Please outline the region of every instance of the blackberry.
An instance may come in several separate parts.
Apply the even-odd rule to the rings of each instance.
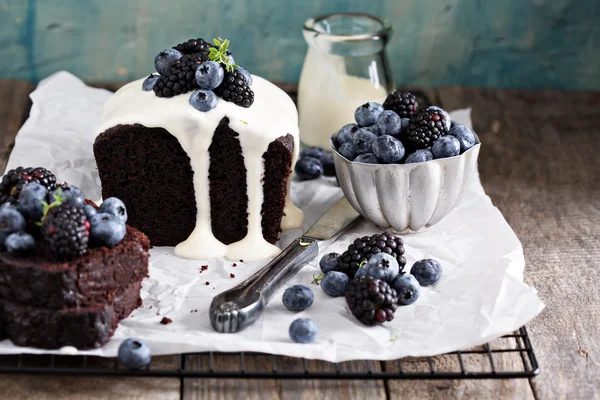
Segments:
[[[15,203],[17,201],[24,186],[31,182],[35,182],[45,187],[50,191],[56,189],[56,176],[51,172],[41,167],[34,168],[30,167],[26,168],[22,167],[18,167],[18,168],[10,170],[5,174],[0,183],[0,204],[7,202]]]
[[[233,72],[226,72],[222,84],[215,89],[215,93],[221,98],[226,101],[232,102],[237,105],[247,108],[253,104],[254,98],[254,94],[248,85],[242,73],[235,69]]]
[[[348,305],[353,315],[362,323],[369,326],[393,320],[395,310],[397,309],[398,297],[396,291],[389,286],[385,281],[374,278],[370,276],[361,276],[349,283],[346,289],[345,296]]]
[[[431,147],[438,138],[446,135],[448,131],[445,121],[446,117],[441,111],[423,108],[414,116],[410,120],[408,130],[407,139],[417,148],[422,149]]]
[[[197,68],[204,60],[199,52],[194,54],[187,54],[183,56],[173,64],[166,75],[161,75],[152,88],[157,97],[161,97],[168,98],[195,90],[195,73]]]
[[[396,112],[400,118],[409,118],[416,113],[418,108],[418,104],[414,95],[408,92],[403,92],[398,90],[388,95],[383,105],[384,109],[389,110]]]
[[[199,54],[203,61],[208,61],[209,50],[212,45],[201,38],[197,39],[191,39],[185,42],[178,44],[173,48],[184,54]]]
[[[353,279],[362,262],[368,262],[373,255],[380,253],[386,253],[395,257],[399,265],[399,273],[403,274],[403,269],[406,264],[406,259],[403,255],[405,251],[404,244],[402,239],[390,233],[386,233],[377,234],[356,239],[341,256],[339,260],[339,271],[344,272],[351,279]]]
[[[62,204],[50,208],[44,218],[41,230],[43,237],[49,244],[52,251],[59,259],[67,259],[82,255],[85,253],[88,247],[90,225],[82,208],[72,206],[68,204]]]

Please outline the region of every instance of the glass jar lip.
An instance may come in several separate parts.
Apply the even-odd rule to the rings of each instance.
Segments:
[[[334,13],[323,15],[306,20],[303,26],[303,30],[311,32],[320,35],[341,40],[360,40],[371,39],[386,35],[391,32],[392,27],[390,22],[379,18],[370,14],[362,13],[356,13],[348,12],[346,13]],[[315,29],[315,24],[323,20],[334,17],[340,17],[338,16],[358,17],[367,18],[375,21],[381,25],[381,28],[373,32],[361,34],[351,34],[347,35],[333,34],[321,31]]]

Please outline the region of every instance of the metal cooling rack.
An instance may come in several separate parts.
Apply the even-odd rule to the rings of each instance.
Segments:
[[[321,362],[317,367],[315,361],[258,353],[241,352],[237,353],[191,353],[175,355],[172,363],[153,361],[146,369],[138,370],[127,369],[120,365],[116,359],[90,356],[26,355],[10,355],[0,356],[0,374],[22,374],[88,376],[123,376],[189,378],[294,379],[344,379],[367,380],[432,379],[504,379],[527,378],[537,375],[540,370],[526,328],[523,327],[513,333],[471,350],[452,352],[441,356],[403,359],[385,362],[367,360],[358,362],[364,364],[364,369],[358,372],[355,361],[352,370],[348,370],[343,363],[331,363]],[[436,367],[440,357],[454,357],[458,368],[452,370]],[[415,361],[427,366],[423,371],[414,371]],[[261,363],[248,362],[249,357],[260,356]],[[227,366],[220,366],[219,357],[227,357]],[[464,360],[469,357],[469,367]],[[510,356],[511,362],[506,362]],[[515,358],[521,361],[516,363]]]

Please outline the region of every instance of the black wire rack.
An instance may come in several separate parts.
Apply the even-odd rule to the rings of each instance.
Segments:
[[[504,379],[529,378],[538,374],[540,370],[526,328],[522,327],[517,331],[482,346],[469,350],[452,352],[440,356],[402,359],[384,362],[368,360],[353,363],[353,368],[347,368],[347,363],[331,363],[259,353],[242,352],[238,353],[219,353],[215,352],[179,354],[170,358],[172,362],[157,361],[153,360],[147,368],[139,370],[126,369],[114,358],[105,358],[92,356],[40,355],[10,355],[0,356],[0,374],[66,375],[71,376],[116,376],[194,378],[261,379],[342,379],[363,380],[439,379]],[[426,366],[417,368],[417,364]],[[441,358],[445,359],[444,363],[440,362]]]

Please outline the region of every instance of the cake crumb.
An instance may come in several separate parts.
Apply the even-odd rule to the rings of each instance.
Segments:
[[[210,283],[211,282],[207,281],[206,280],[205,285],[209,286],[207,285],[210,285]]]
[[[151,309],[152,309],[152,305],[148,308]]]
[[[207,270],[208,269],[208,265],[202,265],[199,272],[201,273]]]
[[[232,266],[235,267],[237,266],[237,263],[233,263]]]
[[[195,309],[194,312],[197,312],[199,310]]]
[[[242,263],[245,261],[242,259],[238,260]]]
[[[235,274],[231,273],[230,274],[230,278],[235,278]]]
[[[165,325],[167,325],[173,322],[172,321],[171,319],[167,317],[163,317],[160,322],[160,324]]]

